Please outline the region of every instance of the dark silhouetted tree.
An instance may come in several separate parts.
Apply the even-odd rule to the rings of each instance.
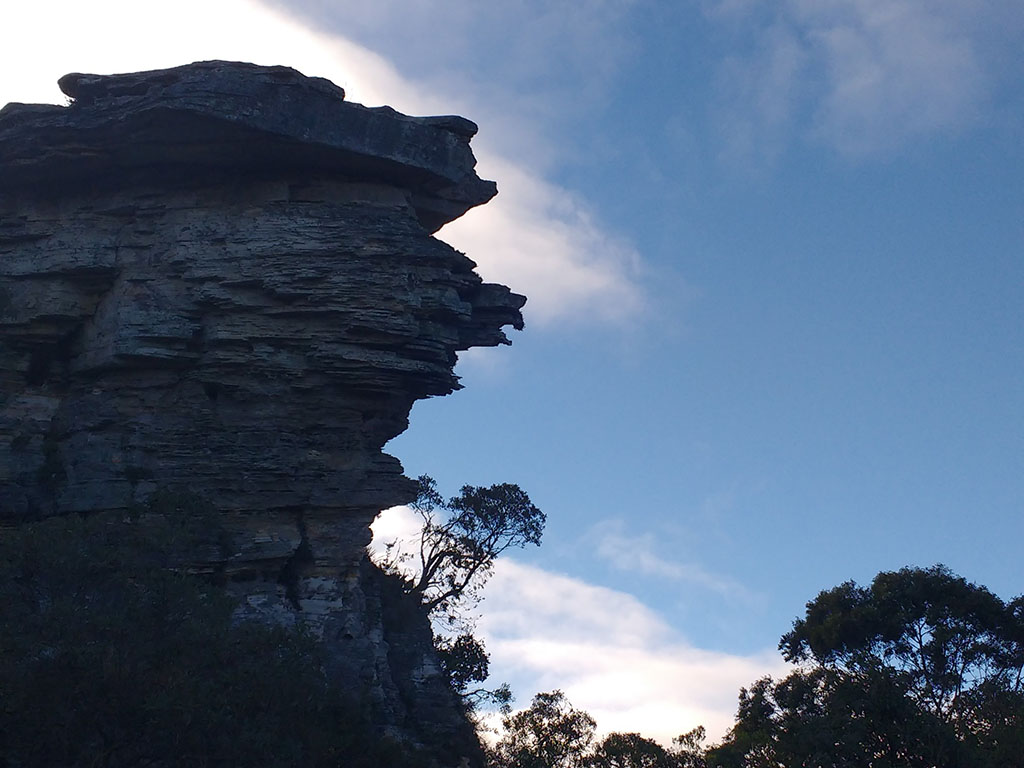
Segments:
[[[460,695],[471,713],[483,704],[495,705],[503,712],[507,710],[512,699],[511,689],[506,682],[494,690],[481,687],[474,687],[473,683],[483,683],[489,676],[489,657],[483,642],[469,633],[464,633],[454,638],[435,637],[435,647],[452,689]]]
[[[594,719],[586,712],[573,708],[560,690],[535,695],[529,708],[505,717],[503,721],[505,733],[492,752],[492,763],[499,768],[583,768],[586,764],[596,725]]]
[[[418,561],[415,574],[409,581],[409,592],[419,597],[429,612],[450,613],[458,603],[474,599],[492,571],[495,559],[509,548],[539,545],[546,520],[544,513],[532,504],[527,494],[518,485],[503,483],[487,487],[463,486],[459,495],[445,502],[436,489],[436,482],[427,476],[420,476],[419,495],[411,506],[421,517],[423,524],[418,545]]]
[[[673,739],[673,753],[676,758],[679,768],[705,768],[706,764],[705,758],[706,750],[704,743],[706,736],[706,730],[702,725]]]
[[[599,743],[586,758],[583,764],[588,768],[678,768],[679,762],[677,758],[658,743],[635,733],[612,733]]]
[[[723,744],[708,751],[708,765],[738,768],[787,766],[989,768],[1024,765],[1024,622],[1019,599],[1007,605],[989,591],[938,567],[880,573],[866,589],[849,582],[822,593],[807,605],[807,612],[779,644],[786,659],[803,666],[779,683],[766,678],[741,692],[736,724]]]
[[[509,548],[539,545],[546,520],[545,514],[532,503],[525,491],[513,484],[498,484],[487,487],[463,486],[458,496],[445,501],[437,491],[435,480],[421,475],[417,498],[410,506],[420,517],[422,524],[418,539],[412,546],[415,553],[404,551],[401,542],[389,542],[379,563],[384,570],[402,576],[409,594],[419,599],[435,624],[435,645],[451,684],[471,712],[483,703],[492,703],[504,711],[513,697],[507,683],[492,689],[471,686],[488,679],[489,657],[482,642],[473,636],[472,608],[478,603],[481,589],[492,572],[495,559]]]

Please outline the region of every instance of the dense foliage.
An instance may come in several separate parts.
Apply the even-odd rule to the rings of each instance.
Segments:
[[[807,612],[780,641],[780,651],[798,667],[780,682],[765,677],[741,692],[735,726],[719,745],[704,748],[702,727],[681,736],[668,748],[635,733],[613,733],[596,743],[594,719],[569,704],[560,692],[537,695],[529,708],[504,718],[505,733],[491,755],[494,768],[729,768],[1021,768],[1024,764],[1024,598],[1005,603],[989,591],[938,567],[880,573],[868,588],[850,582],[823,592],[807,604]]]
[[[1010,768],[1024,764],[1024,602],[1019,598],[1008,605],[984,588],[969,583],[941,567],[880,573],[868,588],[849,582],[824,592],[807,605],[807,612],[779,642],[785,658],[802,666],[780,682],[766,678],[741,692],[736,724],[724,742],[708,752],[708,765],[724,768],[764,768],[780,766],[846,766],[862,768]]]
[[[134,520],[105,516],[56,518],[4,532],[0,549],[0,754],[9,768],[68,766],[368,766],[417,764],[416,758],[375,734],[359,702],[334,689],[323,674],[314,643],[300,632],[232,621],[232,604],[207,580],[184,572],[182,558],[201,530],[205,544],[216,525],[194,508],[177,515],[144,514]]]
[[[507,714],[503,720],[504,734],[491,750],[489,757],[492,768],[704,768],[702,741],[704,737],[704,728],[698,728],[675,739],[670,749],[636,733],[611,733],[602,740],[595,740],[596,722],[589,714],[572,706],[561,691],[536,694],[529,707],[519,712]]]
[[[635,733],[612,733],[597,745],[583,763],[588,768],[678,768],[679,762],[671,753],[658,743]]]
[[[590,715],[573,707],[559,690],[535,695],[530,707],[504,718],[505,734],[493,750],[492,761],[497,768],[582,768],[585,764],[588,749],[593,739],[596,723]]]
[[[481,704],[487,704],[503,712],[507,711],[513,698],[510,686],[506,682],[495,688],[485,688],[474,684],[486,681],[489,676],[489,655],[483,642],[468,632],[464,632],[456,637],[435,636],[434,643],[441,664],[448,678],[449,686],[461,697],[468,713],[474,713]]]

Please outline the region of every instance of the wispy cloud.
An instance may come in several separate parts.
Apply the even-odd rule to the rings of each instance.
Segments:
[[[346,88],[350,100],[373,105],[386,103],[411,115],[461,112],[479,120],[474,97],[486,91],[487,82],[465,78],[443,85],[435,80],[428,86],[402,73],[387,59],[340,35],[327,33],[257,0],[183,0],[173,5],[112,0],[96,0],[90,3],[61,3],[57,14],[48,2],[18,4],[5,10],[4,27],[11,32],[0,50],[0,101],[62,102],[55,80],[69,71],[108,73],[167,67],[202,59],[231,59],[292,66],[307,74],[327,77]],[[499,197],[440,234],[480,263],[482,273],[489,279],[507,281],[511,288],[530,297],[526,318],[542,328],[557,328],[566,323],[622,323],[636,317],[645,303],[636,251],[622,239],[607,231],[581,200],[545,178],[543,140],[515,128],[523,119],[517,104],[479,103],[494,129],[476,140],[482,175],[498,179]],[[529,51],[522,51],[523,77],[529,77]],[[390,7],[395,18],[406,12],[401,4]],[[586,49],[580,41],[573,56]],[[562,27],[570,20],[557,17]]]
[[[594,554],[620,571],[639,573],[679,583],[685,583],[712,591],[724,597],[739,599],[750,599],[751,593],[746,587],[730,578],[710,572],[698,564],[675,557],[669,558],[659,552],[658,541],[653,532],[629,533],[622,520],[607,520],[595,525],[588,536],[594,543]]]
[[[729,159],[747,161],[758,155],[771,160],[783,150],[791,132],[800,93],[800,78],[808,60],[808,53],[789,25],[775,22],[763,31],[754,51],[746,55],[732,54],[723,60],[717,79],[717,101],[718,129],[722,144],[721,152]]]
[[[403,0],[378,0],[372,3],[338,3],[333,0],[263,0],[269,5],[305,17],[315,29],[332,30],[385,54],[429,91],[450,94],[453,90],[475,106],[474,119],[488,120],[507,146],[529,151],[528,165],[535,166],[546,142],[544,135],[554,131],[564,118],[573,118],[604,106],[615,89],[621,63],[634,44],[624,32],[625,20],[635,0],[604,0],[588,3],[552,3],[541,0],[517,0],[500,3],[481,3],[476,0],[446,0],[442,11],[436,4]],[[561,153],[566,149],[564,142],[557,143]]]
[[[794,0],[791,5],[794,19],[804,28],[813,55],[824,68],[826,87],[814,115],[816,133],[845,153],[860,154],[893,147],[903,142],[935,132],[957,130],[977,119],[980,102],[985,98],[986,84],[974,43],[956,24],[956,19],[942,13],[941,4],[919,0],[888,0],[884,3],[867,0],[825,3]]]
[[[895,150],[918,138],[957,133],[979,120],[997,73],[986,65],[986,47],[1008,44],[988,27],[965,22],[968,13],[985,13],[977,4],[951,0],[786,0],[772,6],[750,0],[730,0],[704,5],[708,17],[743,32],[744,50],[727,56],[720,72],[723,103],[719,118],[727,129],[727,149],[737,155],[777,153],[780,143],[798,136],[818,140],[851,157]]]

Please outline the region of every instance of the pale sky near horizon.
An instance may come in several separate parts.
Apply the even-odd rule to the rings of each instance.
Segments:
[[[630,0],[477,2],[186,0],[170,3],[40,1],[5,9],[0,35],[0,101],[62,101],[55,80],[68,71],[123,72],[217,58],[289,65],[344,85],[351,100],[417,114],[461,113],[481,125],[474,143],[481,176],[498,180],[499,198],[438,233],[479,263],[482,274],[529,296],[526,330],[507,348],[472,352],[459,364],[465,390],[415,406],[408,432],[388,445],[410,475],[431,474],[449,495],[462,484],[519,483],[549,516],[543,547],[514,555],[495,574],[480,619],[498,681],[509,680],[524,705],[536,691],[562,688],[606,730],[636,730],[665,740],[703,722],[718,737],[732,721],[738,688],[782,668],[775,643],[816,592],[850,579],[866,582],[878,571],[940,562],[1008,599],[1024,591],[1024,178],[1024,5],[993,0]],[[401,511],[386,524],[401,529]]]

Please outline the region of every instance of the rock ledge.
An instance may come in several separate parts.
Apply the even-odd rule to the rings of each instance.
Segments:
[[[292,68],[212,61],[164,70],[109,76],[69,73],[58,82],[72,103],[68,106],[10,104],[0,111],[0,187],[38,186],[44,179],[54,184],[75,181],[90,183],[110,173],[120,180],[137,171],[177,176],[215,171],[270,173],[287,168],[317,173],[341,174],[398,185],[410,192],[421,223],[431,232],[496,195],[496,184],[477,178],[469,142],[478,127],[461,116],[411,118],[386,107],[370,108],[344,101],[344,90],[322,78],[305,77]]]

